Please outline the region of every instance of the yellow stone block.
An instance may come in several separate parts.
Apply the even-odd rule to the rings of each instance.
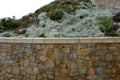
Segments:
[[[84,49],[80,50],[81,49],[77,50],[77,55],[82,56],[88,55],[90,53],[91,49],[89,48]]]

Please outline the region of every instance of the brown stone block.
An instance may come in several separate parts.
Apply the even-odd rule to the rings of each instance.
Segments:
[[[91,67],[92,67],[93,63],[94,62],[87,60],[89,61],[84,61],[83,64],[84,62],[84,66]]]
[[[47,78],[47,76],[46,72],[42,72],[44,73],[42,74],[43,78]]]
[[[63,80],[65,76],[66,75],[62,74],[60,75],[55,77],[55,80]]]
[[[58,76],[54,78],[56,79],[54,80],[60,80],[64,79],[60,76]]]
[[[61,53],[66,54],[67,54],[71,51],[70,50],[69,48],[62,48],[61,51]]]
[[[81,45],[79,44],[74,44],[73,43],[72,48],[76,49],[80,49],[81,47]]]
[[[91,50],[90,48],[85,48],[87,49],[77,50],[77,55],[81,56],[85,56],[89,54]]]
[[[4,80],[11,80],[7,77],[4,77]]]
[[[112,71],[112,69],[106,69],[105,68],[104,73],[111,73]]]
[[[110,78],[114,78],[116,80],[117,80],[117,79],[119,75],[110,73],[108,76]]]
[[[46,56],[47,50],[48,49],[43,49],[38,52],[38,53],[43,55]]]
[[[0,63],[0,70],[1,72],[4,68],[4,64]]]
[[[18,72],[22,75],[25,75],[26,74],[25,70],[20,70],[20,72]]]
[[[31,76],[30,80],[37,80],[37,79],[36,75],[31,75]]]
[[[61,71],[61,73],[68,73],[68,69],[64,68],[62,68]]]
[[[101,48],[100,44],[97,44],[96,46],[97,50],[101,50]]]
[[[55,66],[54,71],[57,72],[61,72],[61,68],[59,66]]]
[[[92,75],[96,74],[96,70],[94,69],[89,69],[88,72],[88,74]]]
[[[50,58],[51,57],[53,56],[53,50],[51,49],[47,49],[46,54],[45,52],[45,56]]]

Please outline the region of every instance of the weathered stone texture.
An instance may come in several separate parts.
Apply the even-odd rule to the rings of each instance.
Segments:
[[[94,4],[99,7],[103,9],[116,9],[120,10],[120,0],[91,0],[93,3]]]
[[[100,43],[82,44],[84,43],[78,44],[32,44],[34,43],[28,44],[22,43],[20,44],[0,44],[0,80],[120,80],[120,44],[110,43],[103,43],[105,44]]]

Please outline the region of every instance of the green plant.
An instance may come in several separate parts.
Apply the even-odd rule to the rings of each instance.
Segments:
[[[100,28],[101,31],[105,33],[106,36],[118,36],[116,33],[116,32],[119,27],[118,25],[114,25],[111,18],[110,18],[104,17],[106,18],[102,18],[99,23],[103,26]]]
[[[100,28],[102,32],[104,32],[108,31],[113,28],[113,24],[111,19],[106,17],[105,17],[101,19],[99,23],[103,26]]]
[[[12,36],[8,33],[6,33],[1,36],[5,37],[10,37]]]
[[[5,27],[5,29],[14,29],[20,26],[20,22],[17,20],[13,18],[5,18],[1,19],[1,25]]]
[[[5,31],[5,27],[4,27],[0,25],[0,33],[1,33]]]
[[[49,14],[48,15],[51,19],[52,20],[58,20],[62,19],[62,18],[64,14],[62,10],[58,9],[55,10]]]

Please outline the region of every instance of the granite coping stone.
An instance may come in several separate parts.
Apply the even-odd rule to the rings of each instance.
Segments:
[[[85,43],[120,43],[120,37],[88,37],[74,38],[8,38],[0,37],[0,43],[33,43],[48,44],[70,44]]]

